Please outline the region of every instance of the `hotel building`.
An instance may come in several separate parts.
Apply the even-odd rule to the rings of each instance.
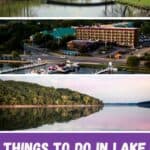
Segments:
[[[138,40],[139,32],[138,28],[120,27],[116,27],[112,25],[100,25],[98,26],[89,26],[75,27],[76,29],[76,36],[78,40],[85,40],[98,41],[102,41],[106,43],[108,42],[115,43],[118,45],[123,46],[131,47],[133,48],[138,44]]]

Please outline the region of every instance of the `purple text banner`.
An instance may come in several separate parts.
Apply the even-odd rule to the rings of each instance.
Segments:
[[[0,150],[150,150],[150,133],[0,133]]]

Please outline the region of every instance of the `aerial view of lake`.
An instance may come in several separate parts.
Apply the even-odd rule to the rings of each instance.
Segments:
[[[50,0],[48,4],[46,0],[20,0],[22,1],[16,0],[1,0],[0,3],[0,16],[3,17],[17,16],[24,17],[138,17],[142,17],[150,16],[150,10],[143,9],[141,8],[137,8],[130,6],[120,4],[116,3],[112,4],[107,4],[108,0],[74,0],[76,1],[68,0],[61,0],[61,2],[74,3],[89,3],[91,4],[101,2],[106,2],[106,4],[94,6],[74,6],[64,5],[52,4]]]

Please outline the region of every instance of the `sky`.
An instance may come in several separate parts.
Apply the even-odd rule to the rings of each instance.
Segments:
[[[43,76],[37,75],[5,75],[0,77],[1,80],[9,80],[22,81],[36,83],[44,86],[48,86],[50,87],[52,86],[56,88],[68,88],[94,97],[98,98],[104,102],[106,103],[119,102],[119,103],[124,102],[135,102],[146,101],[150,100],[150,76],[148,75],[96,75],[41,75]]]

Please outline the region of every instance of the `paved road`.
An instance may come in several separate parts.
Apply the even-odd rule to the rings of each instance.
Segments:
[[[55,64],[63,62],[68,59],[71,61],[81,63],[90,63],[88,64],[95,63],[105,63],[105,64],[111,61],[112,62],[116,64],[120,63],[123,64],[127,61],[124,59],[119,59],[117,60],[104,58],[98,57],[89,57],[73,56],[67,56],[66,58],[62,58],[62,56],[61,55],[51,54],[50,55],[44,54],[34,54],[36,55],[28,56],[23,56],[23,58],[29,61],[37,61],[39,57],[40,59],[41,57],[41,60],[49,62],[47,63],[51,63]]]
[[[62,62],[63,62],[67,59],[68,59],[74,62],[85,63],[107,63],[111,61],[116,64],[116,63],[120,63],[123,64],[127,61],[124,59],[119,59],[117,60],[113,59],[103,58],[99,56],[100,57],[88,56],[90,57],[76,56],[66,56],[66,58],[61,57],[63,56],[63,55],[55,53],[44,54],[42,49],[38,48],[35,48],[31,46],[30,47],[26,47],[31,49],[32,47],[31,56],[27,55],[28,56],[22,56],[25,60],[32,61],[37,61],[39,57],[40,58],[42,59],[40,60],[49,61],[47,62],[56,64]]]
[[[146,53],[150,53],[150,47],[146,48],[143,48],[136,51],[135,51],[134,55],[138,56],[142,56]]]

